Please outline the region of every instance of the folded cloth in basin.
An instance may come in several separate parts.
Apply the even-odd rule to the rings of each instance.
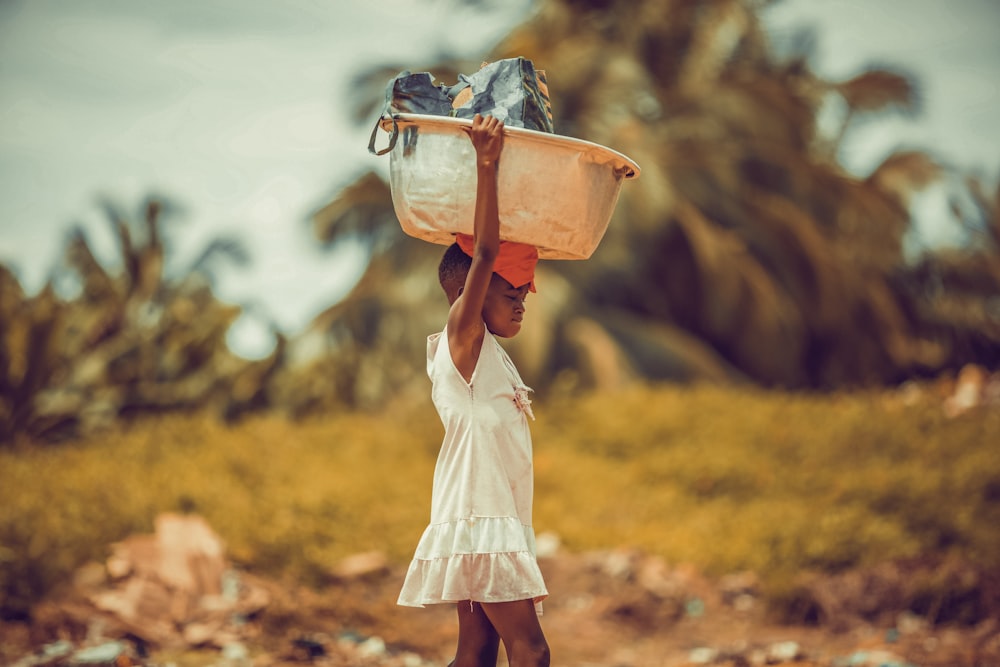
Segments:
[[[536,246],[510,241],[501,241],[499,252],[494,265],[494,271],[517,289],[526,284],[530,284],[529,290],[535,293],[534,274],[538,258],[538,252]],[[474,240],[472,236],[458,233],[455,240],[466,255],[473,257]]]

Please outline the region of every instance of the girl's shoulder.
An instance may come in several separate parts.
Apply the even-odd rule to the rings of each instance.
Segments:
[[[438,350],[443,342],[445,348],[447,348],[447,337],[445,331],[441,331],[427,336],[426,343],[427,357],[429,361],[436,355]]]
[[[443,330],[432,334],[427,337],[426,358],[427,372],[429,377],[433,380],[437,374],[435,370],[437,358],[442,354],[450,361],[450,353],[446,328]]]

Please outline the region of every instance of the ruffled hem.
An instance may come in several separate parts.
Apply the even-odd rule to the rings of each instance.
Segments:
[[[535,556],[526,552],[509,554],[464,554],[445,559],[427,560],[412,560],[397,602],[401,606],[423,607],[429,604],[438,604],[468,600],[490,603],[532,599],[536,604],[548,596]]]
[[[429,525],[425,530],[416,548],[414,558],[421,560],[429,560],[449,558],[455,555],[527,552],[535,554],[535,536],[531,526],[522,524],[517,517],[470,517],[464,519]]]
[[[530,599],[538,603],[548,595],[535,555],[534,530],[513,517],[475,517],[473,518],[428,526],[421,538],[406,576],[398,601],[399,605],[421,607],[426,605],[468,600],[491,603]]]

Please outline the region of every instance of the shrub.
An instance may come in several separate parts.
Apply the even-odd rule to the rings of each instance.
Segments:
[[[906,406],[891,393],[807,395],[707,387],[656,386],[612,394],[536,401],[538,421],[533,424],[536,467],[535,528],[560,534],[567,548],[578,551],[629,544],[672,561],[693,563],[712,576],[752,568],[777,589],[803,569],[833,572],[893,559],[954,554],[986,568],[1000,568],[1000,462],[993,449],[1000,433],[999,411],[976,410],[949,421],[931,395]],[[327,581],[332,564],[348,554],[379,548],[397,563],[406,563],[428,518],[432,473],[442,430],[428,400],[380,414],[343,414],[294,424],[276,416],[259,416],[229,427],[204,414],[147,418],[107,436],[56,446],[0,451],[0,591],[4,616],[19,615],[85,561],[104,558],[109,544],[134,532],[148,532],[158,512],[182,510],[202,513],[227,542],[230,556],[242,568],[316,585]]]

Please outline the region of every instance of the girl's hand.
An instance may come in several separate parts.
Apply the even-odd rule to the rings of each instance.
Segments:
[[[476,150],[478,166],[488,166],[495,165],[499,158],[502,148],[504,122],[492,116],[483,116],[476,114],[473,119],[471,129],[466,130]]]

